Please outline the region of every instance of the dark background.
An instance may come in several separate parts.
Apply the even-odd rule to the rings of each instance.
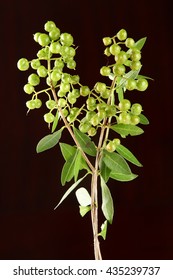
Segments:
[[[0,259],[93,259],[93,248],[92,235],[89,215],[81,219],[74,193],[55,211],[53,210],[68,186],[61,187],[60,180],[60,175],[63,162],[58,146],[53,149],[42,154],[36,154],[35,149],[37,142],[45,135],[49,133],[48,129],[43,120],[43,109],[33,111],[27,117],[25,103],[29,98],[23,91],[23,86],[26,82],[28,73],[23,73],[17,70],[16,65],[18,59],[22,57],[34,58],[38,47],[31,37],[35,32],[43,30],[44,23],[48,20],[54,20],[62,32],[70,32],[75,37],[75,43],[79,46],[77,54],[77,72],[81,77],[81,82],[92,87],[96,81],[100,80],[99,68],[106,63],[103,53],[102,37],[114,35],[121,28],[127,29],[129,36],[137,40],[147,35],[147,42],[143,50],[143,68],[142,73],[154,78],[146,92],[136,94],[136,101],[142,103],[146,114],[150,120],[150,126],[145,127],[145,133],[141,136],[128,138],[124,145],[128,146],[143,164],[144,168],[133,168],[133,172],[140,175],[137,179],[128,183],[110,182],[109,184],[115,203],[115,215],[113,225],[108,228],[107,241],[101,241],[103,259],[173,259],[173,195],[172,146],[172,60],[172,24],[171,1],[96,1],[92,0],[24,1],[7,1],[0,2],[0,34],[1,92],[0,107],[1,141],[0,213]]]

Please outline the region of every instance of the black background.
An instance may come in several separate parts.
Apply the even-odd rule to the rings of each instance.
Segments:
[[[1,70],[0,111],[1,137],[0,220],[0,259],[93,259],[93,248],[92,235],[89,215],[81,219],[74,193],[55,211],[53,210],[68,186],[62,187],[60,183],[60,175],[63,162],[58,146],[53,149],[42,154],[36,154],[35,149],[37,142],[45,135],[49,133],[48,129],[43,120],[44,109],[33,111],[27,117],[25,103],[29,99],[23,91],[23,86],[26,82],[28,73],[23,73],[17,70],[16,65],[18,59],[22,57],[34,58],[38,47],[33,40],[33,34],[38,31],[43,31],[43,25],[48,20],[54,20],[62,32],[70,32],[75,37],[75,43],[79,46],[76,58],[77,62],[77,71],[80,75],[82,84],[86,84],[92,87],[100,79],[99,68],[106,63],[103,53],[102,37],[114,35],[121,28],[127,29],[129,36],[137,40],[147,35],[147,42],[143,50],[143,66],[142,73],[154,78],[146,92],[132,95],[135,100],[143,104],[144,111],[150,120],[150,125],[145,128],[145,133],[141,136],[126,139],[124,145],[128,146],[143,164],[144,168],[133,168],[133,172],[140,174],[137,179],[128,183],[110,182],[109,184],[115,203],[115,215],[113,224],[108,229],[107,241],[101,241],[103,259],[173,259],[173,210],[172,131],[172,40],[171,1],[99,1],[95,0],[21,1],[6,1],[0,2],[0,54]]]

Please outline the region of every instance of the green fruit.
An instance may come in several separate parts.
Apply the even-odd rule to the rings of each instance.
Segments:
[[[131,70],[132,70],[136,71],[140,69],[142,65],[140,61],[132,61],[130,65]]]
[[[76,62],[72,59],[73,60],[69,60],[67,63],[67,67],[70,69],[71,69],[75,70],[76,66]]]
[[[140,122],[140,117],[139,116],[131,115],[131,117],[130,124],[135,125],[139,124]]]
[[[86,102],[89,107],[97,105],[96,104],[96,99],[93,97],[89,97],[86,101]]]
[[[88,96],[90,94],[90,90],[88,86],[81,86],[80,89],[80,95],[83,96]]]
[[[49,37],[52,39],[50,40],[54,40],[54,41],[59,39],[60,35],[60,29],[56,27],[54,28],[49,32]]]
[[[26,105],[29,110],[32,110],[36,108],[36,105],[35,100],[30,100],[26,102]]]
[[[17,62],[17,66],[20,71],[24,71],[28,70],[29,66],[29,62],[26,58],[22,58],[18,60],[20,61]]]
[[[121,49],[121,47],[117,44],[114,43],[114,44],[110,46],[109,50],[112,55],[118,55],[120,53]]]
[[[104,51],[104,54],[109,57],[111,54],[108,46]]]
[[[62,33],[60,36],[60,40],[62,45],[69,46],[71,46],[72,45],[74,40],[73,41],[73,36],[71,34],[67,33]]]
[[[96,114],[91,118],[90,122],[93,126],[97,126],[100,122],[100,118],[99,118],[98,114]]]
[[[55,82],[59,81],[61,79],[61,75],[59,71],[55,70],[53,70],[50,77],[51,77],[51,80]]]
[[[55,116],[50,112],[48,114],[47,112],[44,116],[44,121],[47,123],[52,123],[54,120]]]
[[[52,21],[47,21],[44,26],[45,31],[49,32],[56,28],[56,24]]]
[[[137,87],[137,90],[141,91],[145,91],[148,87],[148,82],[145,78],[141,78],[137,80],[137,85],[136,83]]]
[[[125,85],[127,90],[131,91],[132,90],[136,89],[136,81],[134,79],[130,78],[129,78],[126,83]]]
[[[61,51],[61,47],[62,47],[59,42],[52,42],[50,45],[50,49],[51,53],[55,54],[59,54]]]
[[[33,74],[29,75],[28,79],[28,83],[32,85],[32,86],[36,86],[39,85],[40,81],[40,79],[38,75],[36,74]]]
[[[30,94],[32,94],[34,92],[34,88],[31,84],[27,83],[29,84],[25,84],[24,89],[25,93]]]
[[[75,75],[71,76],[71,83],[74,84],[78,84],[80,80],[80,79],[79,75]]]
[[[110,141],[106,146],[106,150],[109,152],[114,152],[116,150],[116,146],[113,141]]]
[[[125,29],[121,29],[117,34],[117,38],[121,41],[126,40],[127,36],[127,31]]]
[[[51,57],[51,53],[50,53],[48,48],[44,48],[40,50],[37,52],[37,57],[40,59],[45,59],[46,60],[50,58]]]
[[[110,67],[104,66],[100,69],[100,74],[103,76],[109,76],[111,72],[111,71]]]
[[[116,146],[117,148],[118,144],[119,146],[121,142],[119,138],[115,138],[114,140],[113,138],[113,142]]]
[[[106,84],[101,82],[97,82],[95,86],[95,89],[97,93],[102,93],[106,91]]]
[[[119,114],[119,119],[118,117],[119,123],[126,124],[130,124],[131,122],[131,118],[130,114],[129,114],[126,112],[121,112],[123,113]]]
[[[91,127],[88,131],[88,135],[92,137],[92,136],[96,135],[97,131],[94,127]]]
[[[131,102],[127,99],[123,99],[121,102],[120,101],[118,106],[120,111],[125,112],[123,111],[128,111],[129,110],[131,106]]]
[[[38,43],[42,46],[46,46],[50,43],[50,39],[48,35],[43,33],[39,35],[41,36],[38,37]]]
[[[141,114],[142,110],[142,108],[141,104],[137,103],[134,103],[131,107],[131,112],[133,115],[137,115],[137,116]]]
[[[37,74],[41,77],[46,77],[47,76],[47,72],[48,72],[45,66],[41,65],[42,66],[39,66],[37,70]]]
[[[39,59],[33,59],[31,62],[31,66],[34,70],[38,69],[38,68],[41,64]]]
[[[70,84],[68,83],[61,83],[60,86],[60,91],[65,92],[66,92],[66,93],[70,91]]]
[[[55,108],[56,104],[56,102],[55,101],[50,99],[51,100],[46,101],[46,107],[51,110],[54,108]]]
[[[103,44],[106,46],[110,45],[112,43],[112,39],[109,37],[104,37],[103,40]]]
[[[115,64],[113,67],[113,73],[117,76],[121,76],[125,74],[126,69],[124,65],[122,64]]]
[[[128,48],[132,48],[134,46],[135,42],[133,38],[127,38],[125,42],[125,46]]]
[[[42,105],[42,101],[41,100],[37,98],[36,100],[35,98],[35,108],[39,109]]]
[[[117,56],[116,62],[119,64],[123,64],[127,61],[128,57],[127,53],[123,51],[120,51],[118,55]]]
[[[59,98],[58,103],[58,104],[61,108],[65,107],[67,103],[66,99],[62,98]]]
[[[41,34],[42,33],[38,32],[33,35],[34,39],[34,41],[38,43],[38,39]]]
[[[91,124],[87,122],[83,123],[80,123],[79,128],[80,131],[84,133],[87,133],[91,127]]]
[[[116,110],[117,112],[116,107],[115,105],[107,105],[106,108],[106,113],[107,117],[115,116],[116,114]]]

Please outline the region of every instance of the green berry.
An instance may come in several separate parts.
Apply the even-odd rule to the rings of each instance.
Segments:
[[[62,98],[59,98],[58,103],[58,104],[61,108],[65,107],[67,103],[66,99]]]
[[[116,110],[117,112],[116,107],[115,105],[107,105],[106,108],[106,113],[107,117],[115,116],[116,114]]]
[[[132,48],[134,46],[135,42],[133,38],[127,38],[125,42],[126,47],[128,48]]]
[[[45,66],[41,65],[42,66],[39,66],[37,70],[37,74],[41,77],[46,77],[47,76],[47,72],[48,72]]]
[[[61,47],[62,47],[59,42],[52,42],[50,45],[50,49],[51,53],[55,54],[59,54],[61,51]]]
[[[39,85],[40,81],[40,79],[38,75],[36,74],[33,74],[29,75],[28,79],[28,83],[32,85],[32,86],[36,86]]]
[[[86,123],[80,123],[79,128],[80,131],[84,133],[87,133],[91,127],[91,124],[88,122],[84,122]]]
[[[117,56],[116,62],[120,64],[123,64],[127,61],[128,57],[127,53],[123,51],[120,51],[118,55]]]
[[[62,45],[71,46],[73,43],[73,36],[71,34],[67,33],[62,33],[60,36],[60,40]]]
[[[115,138],[114,140],[113,138],[113,142],[116,146],[117,148],[118,144],[119,146],[121,142],[119,138]]]
[[[121,41],[126,40],[127,36],[127,31],[125,29],[121,29],[117,34],[117,38]]]
[[[100,69],[100,74],[103,76],[110,76],[108,75],[112,72],[111,71],[110,67],[104,66]]]
[[[36,108],[36,105],[35,100],[30,100],[26,102],[26,105],[29,110],[32,110]]]
[[[115,64],[113,67],[113,73],[117,76],[121,76],[125,74],[126,69],[124,65],[122,64]]]
[[[50,77],[51,77],[51,80],[55,82],[59,81],[61,79],[61,75],[59,71],[55,70],[53,70]]]
[[[121,47],[117,44],[114,43],[114,44],[110,46],[109,50],[112,55],[118,55],[120,53],[121,49]]]
[[[92,137],[92,136],[96,135],[97,131],[94,127],[91,127],[88,131],[88,135]]]
[[[61,91],[66,92],[66,93],[70,91],[70,84],[68,83],[61,83],[60,88]]]
[[[106,146],[106,150],[109,152],[114,152],[116,150],[116,146],[113,141],[110,141]]]
[[[45,31],[49,32],[53,30],[55,27],[56,29],[56,24],[52,21],[47,21],[44,26]]]
[[[140,61],[132,61],[130,65],[131,70],[132,70],[136,71],[140,69],[142,65]]]
[[[125,85],[127,90],[131,91],[132,90],[136,89],[136,81],[134,79],[130,78],[129,78],[126,83]]]
[[[28,70],[29,66],[29,62],[26,58],[22,58],[18,60],[20,61],[17,62],[17,66],[20,71],[24,71]]]
[[[125,112],[123,111],[128,111],[129,110],[131,106],[131,102],[127,99],[123,99],[121,102],[120,101],[118,106],[120,111]]]
[[[31,66],[34,70],[38,69],[38,68],[41,64],[39,59],[33,59],[31,62]]]
[[[99,118],[98,114],[96,114],[91,118],[90,122],[93,126],[97,126],[100,122],[100,118]]]
[[[51,100],[47,100],[46,103],[46,107],[51,110],[56,106],[56,102],[55,101],[50,99]]]
[[[41,36],[38,37],[38,43],[42,46],[46,46],[50,43],[50,39],[48,35],[43,33],[39,35]]]
[[[38,42],[38,39],[41,34],[42,33],[38,32],[36,33],[35,33],[33,37],[35,42],[39,43]]]
[[[97,82],[95,86],[95,89],[97,93],[102,93],[106,91],[106,84],[101,82]]]
[[[137,115],[137,116],[141,114],[142,110],[142,108],[141,104],[137,103],[134,103],[131,107],[131,112],[133,115]]]
[[[30,94],[32,94],[34,92],[34,88],[31,84],[27,83],[29,84],[25,84],[24,89],[25,93]]]
[[[76,66],[76,64],[75,60],[72,59],[67,62],[67,66],[70,70],[71,69],[75,70]]]
[[[35,98],[35,108],[39,109],[42,105],[42,101],[41,100],[37,98],[36,100]]]
[[[103,44],[106,46],[110,45],[112,43],[112,39],[109,37],[104,37],[103,40]]]
[[[80,89],[80,95],[83,96],[88,96],[90,94],[90,90],[88,86],[81,86]]]
[[[141,91],[145,91],[148,87],[148,82],[145,78],[141,78],[137,80],[137,90]]]
[[[93,97],[89,97],[86,101],[87,105],[90,106],[95,106],[96,104],[96,99]]]
[[[119,119],[118,117],[119,123],[126,124],[130,124],[131,122],[131,118],[130,114],[129,114],[126,112],[121,112],[123,113],[119,114]]]
[[[141,54],[140,50],[136,49],[135,48],[132,52],[131,56],[129,57],[133,60],[131,61],[139,61],[141,58]]]
[[[139,124],[140,123],[140,119],[139,116],[133,115],[131,115],[131,117],[130,124],[135,125]]]
[[[54,28],[49,32],[49,37],[52,39],[50,40],[54,40],[54,41],[59,39],[60,35],[60,29],[56,27]]]
[[[52,123],[54,120],[55,116],[50,112],[48,114],[47,112],[44,116],[44,121],[47,123]]]

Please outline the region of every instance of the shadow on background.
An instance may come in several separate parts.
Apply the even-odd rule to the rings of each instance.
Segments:
[[[143,169],[132,168],[140,176],[134,181],[122,184],[114,181],[108,183],[115,201],[115,215],[113,224],[109,227],[107,240],[101,243],[104,259],[173,259],[173,191],[172,152],[172,68],[172,33],[170,1],[146,2],[126,1],[99,1],[87,0],[49,1],[48,5],[40,1],[10,1],[0,3],[1,55],[1,166],[0,206],[0,259],[93,259],[93,250],[92,235],[89,215],[82,219],[78,212],[78,206],[73,193],[57,211],[53,210],[68,186],[61,187],[60,176],[63,160],[58,147],[39,155],[35,151],[36,144],[45,135],[49,133],[46,125],[43,121],[44,108],[31,113],[26,117],[25,102],[29,99],[23,91],[23,86],[26,82],[28,73],[22,73],[16,69],[17,60],[22,57],[34,58],[38,48],[31,35],[38,31],[42,31],[44,23],[48,20],[54,20],[62,32],[70,32],[75,37],[75,44],[79,47],[77,51],[77,72],[81,77],[81,83],[92,87],[96,81],[100,80],[99,70],[106,62],[103,52],[102,37],[114,35],[121,28],[127,29],[129,36],[137,40],[147,35],[147,42],[143,51],[143,69],[142,73],[154,78],[146,93],[138,93],[134,99],[143,104],[144,112],[150,120],[150,126],[146,127],[144,136],[128,138],[123,143],[131,149],[143,164]]]

